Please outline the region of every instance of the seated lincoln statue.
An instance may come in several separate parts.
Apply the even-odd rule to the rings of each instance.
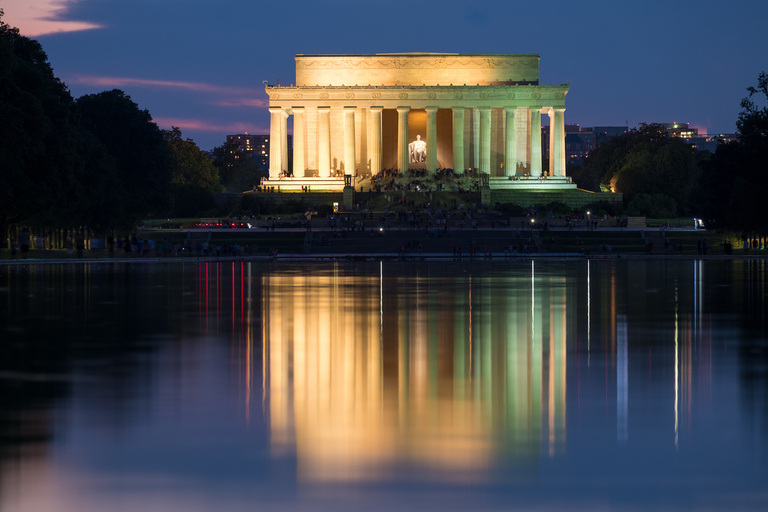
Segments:
[[[409,144],[409,148],[410,160],[411,163],[419,163],[426,162],[426,143],[422,141],[420,135],[417,135],[417,140]]]

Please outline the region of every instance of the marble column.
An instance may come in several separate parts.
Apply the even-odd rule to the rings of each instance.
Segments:
[[[457,173],[463,173],[465,169],[464,158],[464,113],[465,109],[462,107],[455,107],[452,109],[453,115],[453,170]]]
[[[293,176],[296,178],[304,178],[306,166],[305,151],[305,139],[306,135],[305,120],[305,109],[302,107],[292,107],[294,119],[293,148]]]
[[[369,137],[370,159],[371,176],[380,174],[382,161],[382,119],[383,107],[374,106],[369,109],[371,122],[368,133]]]
[[[330,162],[330,107],[318,107],[317,111],[318,113],[319,130],[318,137],[318,170],[320,178],[325,178],[330,177],[331,173]]]
[[[548,176],[555,176],[554,171],[554,159],[555,143],[554,114],[554,109],[550,108],[546,111],[549,119],[549,148],[548,155],[549,163],[547,171],[548,171]]]
[[[472,113],[472,144],[473,162],[472,166],[476,170],[480,169],[480,113],[478,108],[473,108]]]
[[[354,175],[356,168],[355,141],[355,115],[356,107],[344,107],[344,167],[346,175]]]
[[[530,172],[530,131],[531,115],[528,107],[518,107],[515,118],[516,142],[516,158],[517,158],[515,174],[524,174]]]
[[[480,115],[480,171],[489,175],[491,171],[491,107],[483,107],[479,109]]]
[[[504,110],[506,118],[505,121],[505,158],[504,162],[505,170],[505,176],[514,176],[516,173],[517,158],[516,151],[516,142],[515,137],[516,133],[515,120],[515,114],[516,108],[512,107],[505,107]]]
[[[530,175],[534,177],[541,177],[542,167],[541,134],[541,107],[530,107],[530,114],[531,118],[530,129],[531,161]]]
[[[560,177],[565,177],[566,163],[565,145],[564,116],[565,109],[555,108],[554,111],[554,145],[554,149],[551,158],[554,162],[554,168],[553,166],[554,175]]]
[[[282,122],[281,124],[282,108],[278,107],[269,107],[270,117],[270,128],[269,161],[269,180],[278,180],[281,169],[282,163],[282,151],[280,145],[283,137],[281,132]]]
[[[427,145],[426,164],[426,169],[428,174],[435,174],[437,167],[437,140],[436,119],[437,107],[425,107],[427,118],[426,141]]]
[[[398,117],[398,170],[403,173],[408,170],[409,164],[408,129],[408,114],[410,110],[410,107],[397,107]]]
[[[289,171],[288,166],[288,146],[287,139],[288,135],[287,124],[287,120],[289,116],[287,110],[282,110],[280,119],[281,129],[281,138],[280,142],[281,156],[281,170],[287,172]]]

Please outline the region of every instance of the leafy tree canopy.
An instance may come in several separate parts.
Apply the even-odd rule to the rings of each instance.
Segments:
[[[161,131],[153,121],[148,111],[140,109],[122,90],[114,90],[82,96],[75,101],[81,125],[102,143],[115,163],[107,169],[114,173],[109,181],[114,184],[114,188],[98,191],[111,206],[111,217],[116,225],[130,225],[143,218],[164,213],[170,205],[169,187],[171,179],[172,162],[169,150]]]
[[[0,93],[0,196],[0,225],[4,228],[10,223],[21,222],[55,209],[64,199],[60,193],[79,160],[74,147],[79,136],[72,109],[72,99],[65,85],[55,76],[45,53],[38,42],[20,35],[19,30],[2,22],[2,10],[0,10]]]
[[[637,194],[663,194],[672,198],[678,209],[677,214],[687,214],[694,206],[700,174],[699,162],[701,158],[697,150],[680,139],[668,136],[663,125],[648,124],[611,139],[604,143],[593,151],[586,160],[585,167],[575,178],[580,187],[590,190],[611,190],[623,193],[625,202],[630,203]]]
[[[219,173],[211,158],[195,144],[192,139],[183,139],[181,130],[176,126],[171,129],[162,131],[163,137],[171,156],[171,180],[170,191],[173,202],[173,214],[180,216],[188,216],[210,208],[214,205],[212,194],[221,191],[222,187],[219,181]]]
[[[765,195],[768,190],[768,173],[766,167],[768,160],[768,89],[768,75],[763,71],[758,77],[757,87],[751,86],[747,88],[749,95],[741,101],[742,110],[736,123],[738,136],[737,140],[718,146],[712,160],[705,166],[702,203],[706,208],[709,225],[720,229],[742,231],[747,235],[768,233],[768,220],[765,214]]]
[[[237,193],[252,189],[253,186],[259,184],[260,180],[265,174],[260,170],[258,166],[252,159],[252,152],[241,151],[237,149],[240,146],[234,142],[228,142],[223,145],[216,148],[213,150],[215,164],[219,171],[221,182],[224,186],[227,192]]]

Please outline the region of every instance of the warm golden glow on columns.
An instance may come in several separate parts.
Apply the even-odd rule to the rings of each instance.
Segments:
[[[480,171],[490,175],[491,167],[491,109],[488,107],[479,108],[480,114]]]
[[[504,111],[506,119],[505,126],[505,173],[506,176],[514,176],[516,172],[517,157],[516,150],[516,138],[515,113],[516,109],[512,107],[505,107]]]
[[[406,171],[409,167],[408,132],[408,114],[411,108],[407,107],[397,107],[398,117],[398,169],[402,172]]]
[[[554,129],[550,128],[551,131],[554,132],[553,148],[551,159],[554,164],[553,171],[555,176],[564,177],[566,174],[566,165],[565,142],[564,113],[565,109],[555,108],[554,110]]]
[[[355,117],[356,107],[344,107],[344,114],[344,167],[346,175],[354,175],[356,168],[355,139]]]
[[[478,108],[472,108],[472,125],[471,129],[472,135],[472,143],[471,141],[473,158],[473,167],[475,170],[479,169],[481,165],[480,158],[481,135],[480,134],[480,112]]]
[[[331,159],[330,122],[330,107],[318,107],[317,111],[318,115],[319,132],[318,137],[318,169],[320,177],[331,177],[331,167],[330,163]]]
[[[286,110],[282,110],[280,121],[280,139],[281,161],[280,170],[288,173],[288,147],[287,136],[288,138],[287,121],[289,115]]]
[[[455,172],[462,173],[465,169],[464,135],[464,107],[455,107],[452,109],[453,115],[453,168]]]
[[[549,162],[547,171],[549,176],[555,176],[554,168],[555,166],[555,160],[554,156],[555,150],[555,144],[556,136],[554,128],[555,127],[554,116],[554,109],[550,108],[546,111],[549,118],[549,123],[550,127],[549,132],[549,152],[548,156]]]
[[[438,108],[436,107],[426,107],[427,120],[426,135],[427,150],[426,161],[426,169],[428,173],[435,173],[437,166],[437,142],[436,115]]]
[[[530,136],[531,158],[531,168],[530,172],[531,176],[536,177],[541,176],[542,168],[541,134],[541,108],[531,107],[530,109],[531,121]]]
[[[282,162],[282,151],[281,147],[282,135],[282,117],[283,109],[279,107],[269,108],[270,116],[270,134],[269,141],[270,145],[269,176],[270,179],[278,179],[281,170]]]
[[[531,153],[530,138],[531,119],[530,110],[526,107],[518,107],[515,118],[516,142],[516,165],[515,174],[529,172],[530,170]]]
[[[292,107],[294,119],[293,148],[293,173],[294,177],[304,177],[304,172],[306,168],[305,159],[305,145],[306,130],[305,123],[305,109],[302,107]]]
[[[369,145],[371,153],[370,158],[370,167],[372,176],[381,173],[382,163],[382,119],[383,107],[372,107],[369,109],[370,113],[371,125],[369,128],[368,134],[370,141]]]

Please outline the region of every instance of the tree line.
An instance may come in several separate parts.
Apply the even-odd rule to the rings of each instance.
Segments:
[[[251,188],[263,174],[252,160],[234,152],[235,143],[215,148],[212,158],[176,127],[161,131],[149,115],[119,89],[73,98],[65,84],[56,77],[41,45],[3,22],[0,8],[0,129],[0,233],[6,234],[10,225],[23,223],[54,228],[89,228],[95,232],[135,226],[143,218],[198,216],[214,209],[214,194],[221,191],[238,192]],[[768,189],[768,106],[768,75],[760,73],[756,87],[749,87],[736,123],[738,138],[719,145],[715,153],[697,150],[681,139],[669,136],[661,125],[647,124],[605,142],[589,154],[583,167],[568,170],[579,188],[595,191],[610,190],[624,193],[623,213],[656,217],[694,216],[704,218],[711,228],[766,235],[766,219],[762,211],[763,195]]]
[[[3,23],[0,9],[0,165],[0,229],[4,244],[9,226],[22,223],[53,228],[88,228],[96,232],[135,226],[140,219],[164,216],[188,216],[198,214],[214,206],[213,194],[226,190],[243,190],[258,182],[261,172],[249,158],[235,158],[226,145],[216,149],[217,158],[212,158],[191,140],[183,138],[180,128],[161,130],[153,121],[149,112],[139,107],[125,92],[115,89],[74,99],[65,84],[56,76],[40,43],[21,35],[18,29]]]
[[[679,138],[670,136],[662,125],[648,124],[606,141],[588,154],[583,167],[569,169],[569,173],[580,188],[593,191],[614,191],[623,193],[625,213],[632,215],[646,215],[657,218],[687,216],[702,218],[710,229],[739,232],[749,235],[768,235],[768,227],[763,209],[764,195],[768,190],[768,107],[764,106],[768,98],[768,75],[764,72],[758,76],[757,87],[747,87],[748,96],[742,100],[740,113],[736,122],[737,138],[729,142],[720,143],[714,153],[698,150]]]

